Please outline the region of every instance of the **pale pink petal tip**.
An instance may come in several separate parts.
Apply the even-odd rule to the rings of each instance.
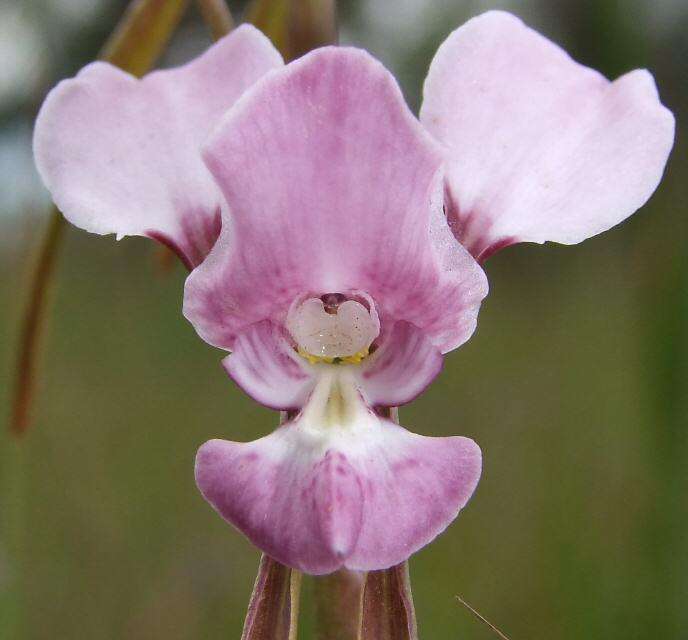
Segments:
[[[653,77],[645,70],[635,70],[611,82],[597,72],[572,60],[565,51],[506,12],[492,11],[472,19],[451,34],[440,47],[427,74],[420,119],[430,133],[445,146],[448,217],[457,237],[479,261],[501,248],[520,241],[574,244],[617,225],[644,204],[659,184],[674,138],[674,117],[659,101]]]
[[[34,156],[39,173],[57,205],[70,222],[88,231],[101,234],[152,236],[171,247],[190,268],[199,264],[215,242],[220,228],[220,212],[225,206],[223,197],[200,158],[200,146],[222,115],[248,87],[270,70],[282,65],[281,57],[266,37],[254,28],[245,24],[212,46],[202,55],[187,65],[174,69],[154,72],[139,80],[107,63],[95,62],[84,68],[75,78],[63,81],[48,95],[39,113],[34,134]]]
[[[481,451],[473,441],[460,437],[432,438],[416,435],[367,411],[350,407],[342,414],[345,421],[350,409],[356,415],[350,423],[325,424],[328,414],[315,421],[307,408],[301,416],[260,440],[244,444],[219,440],[209,441],[200,448],[196,462],[196,481],[201,492],[221,516],[246,535],[258,548],[282,563],[311,574],[329,573],[343,567],[356,570],[377,570],[400,563],[440,534],[466,505],[477,484],[481,470]]]

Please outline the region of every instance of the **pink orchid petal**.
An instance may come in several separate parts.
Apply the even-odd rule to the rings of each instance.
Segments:
[[[674,138],[674,116],[660,103],[652,76],[645,70],[635,70],[611,82],[595,71],[573,61],[565,51],[505,12],[491,11],[473,19],[452,33],[437,51],[425,83],[420,120],[437,139],[446,145],[448,158],[447,177],[450,204],[449,219],[458,238],[480,260],[500,248],[518,241],[576,243],[616,225],[644,204],[658,185]]]
[[[268,320],[250,326],[237,337],[234,352],[223,360],[224,367],[235,382],[247,393],[257,401],[270,408],[281,410],[297,409],[303,406],[315,383],[313,368],[301,357],[297,355],[286,339],[282,330]]]
[[[443,357],[439,350],[431,343],[419,329],[406,322],[396,322],[388,336],[384,337],[380,347],[370,356],[364,360],[356,371],[361,390],[369,406],[398,406],[410,402],[424,391],[441,370],[443,362]]]
[[[180,68],[154,72],[139,80],[109,64],[98,62],[88,65],[74,78],[61,82],[47,97],[37,119],[34,140],[34,151],[37,167],[55,202],[70,222],[88,231],[101,234],[138,235],[153,237],[170,245],[191,268],[201,262],[217,238],[224,199],[200,158],[199,147],[223,114],[249,86],[268,71],[283,64],[280,55],[263,35],[253,27],[244,25],[212,46],[200,57]]]
[[[475,442],[463,437],[431,438],[414,434],[389,421],[377,418],[363,430],[335,430],[326,436],[296,421],[282,426],[266,437],[246,444],[212,439],[200,448],[196,461],[196,481],[201,492],[222,517],[239,529],[259,548],[278,561],[310,574],[328,573],[343,567],[359,570],[383,569],[403,561],[442,532],[454,519],[470,498],[477,484],[481,469],[481,453]]]
[[[468,254],[458,261],[446,258],[448,232],[442,237],[431,217],[440,176],[441,156],[433,141],[409,111],[393,76],[378,62],[361,50],[329,47],[317,50],[267,77],[247,92],[228,114],[205,151],[205,159],[232,209],[216,246],[202,266],[186,281],[185,314],[207,342],[230,350],[243,327],[266,318],[281,323],[292,302],[299,296],[362,290],[371,295],[380,313],[416,324],[441,350],[449,350],[467,339],[474,328],[478,307],[487,290],[484,273]]]

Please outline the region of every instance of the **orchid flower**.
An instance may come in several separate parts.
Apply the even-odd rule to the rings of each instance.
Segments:
[[[233,380],[259,403],[288,413],[289,419],[269,435],[247,444],[214,439],[200,447],[196,462],[196,483],[211,506],[262,550],[284,564],[315,575],[340,569],[373,570],[399,564],[443,531],[470,499],[481,473],[481,453],[475,442],[463,437],[432,438],[414,434],[387,418],[387,409],[412,401],[439,374],[444,356],[472,335],[488,281],[479,263],[499,249],[518,241],[575,243],[611,227],[637,210],[656,189],[673,141],[673,117],[660,103],[651,75],[637,70],[613,82],[571,60],[565,52],[509,14],[489,11],[450,34],[430,65],[419,120],[410,112],[392,75],[366,51],[325,46],[285,66],[266,38],[244,25],[185,68],[153,73],[139,82],[99,62],[59,85],[46,100],[36,125],[35,157],[43,179],[69,221],[92,232],[150,236],[172,247],[192,270],[185,285],[184,313],[205,341],[230,353],[222,363]]]

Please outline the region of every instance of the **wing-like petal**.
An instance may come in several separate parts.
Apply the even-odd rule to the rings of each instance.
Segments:
[[[444,357],[419,329],[404,321],[394,324],[389,334],[382,337],[380,347],[370,356],[364,360],[358,368],[354,369],[361,392],[370,406],[398,406],[410,402],[424,391],[441,370]]]
[[[346,48],[323,48],[311,53],[266,78],[248,91],[229,113],[205,150],[205,159],[233,210],[215,247],[204,264],[187,281],[184,311],[202,337],[212,344],[230,349],[244,325],[268,318],[280,323],[293,300],[299,296],[362,290],[370,294],[381,313],[417,325],[442,350],[451,349],[467,339],[474,328],[477,309],[486,292],[485,275],[468,253],[460,260],[449,260],[445,252],[449,229],[443,237],[432,217],[433,206],[441,208],[435,197],[443,158],[434,142],[409,111],[392,75],[364,51]]]
[[[313,368],[306,360],[295,353],[281,328],[266,320],[252,325],[240,334],[235,342],[234,352],[223,360],[224,367],[235,382],[247,393],[257,401],[266,406],[278,410],[298,409],[303,406],[315,383],[315,376]]]
[[[565,51],[505,12],[491,11],[473,19],[452,33],[437,51],[426,80],[420,117],[423,124],[447,149],[448,218],[459,240],[481,261],[499,248],[519,241],[576,243],[618,224],[645,203],[659,183],[674,137],[674,116],[660,103],[652,76],[645,70],[635,70],[611,82],[595,71],[573,61]]]
[[[180,68],[154,72],[139,80],[109,64],[98,62],[88,65],[75,78],[63,81],[48,95],[37,119],[34,140],[34,151],[37,167],[55,202],[70,222],[88,231],[101,234],[140,235],[156,238],[173,248],[189,267],[199,264],[218,238],[223,197],[200,158],[200,146],[222,115],[250,85],[270,70],[282,65],[281,57],[266,37],[252,27],[245,25],[223,38],[197,59]]]

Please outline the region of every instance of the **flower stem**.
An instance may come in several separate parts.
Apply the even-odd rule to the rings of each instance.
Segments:
[[[408,562],[403,563],[385,570],[369,572],[366,577],[362,600],[360,629],[357,640],[418,640],[416,620],[409,575]]]
[[[290,626],[288,640],[296,640],[298,633],[298,624],[300,609],[300,597],[302,580],[302,576],[301,572],[292,569],[290,579],[290,597],[291,601],[290,606]]]
[[[246,12],[246,19],[266,34],[282,54],[286,61],[290,61],[317,47],[337,43],[336,0],[254,0],[249,5]]]
[[[29,299],[25,310],[21,328],[14,392],[12,400],[12,418],[10,422],[10,430],[18,437],[26,430],[30,421],[30,411],[35,385],[35,374],[40,343],[39,338],[42,332],[47,304],[47,293],[55,266],[61,238],[64,231],[64,221],[59,211],[53,206],[50,215],[50,221],[39,252],[39,257],[31,278],[31,287]]]
[[[300,594],[301,574],[279,563],[263,553],[248,609],[241,640],[297,640]]]
[[[125,13],[100,52],[99,58],[117,66],[136,76],[140,76],[150,70],[165,49],[182,16],[188,5],[188,0],[134,0],[129,4]]]
[[[47,310],[47,293],[54,275],[57,255],[64,232],[65,220],[53,205],[51,212],[49,224],[41,246],[37,262],[31,277],[30,294],[21,325],[15,384],[12,402],[12,417],[9,429],[18,436],[25,432],[30,423],[30,412],[35,388],[37,361],[41,337]],[[101,51],[99,57],[135,75],[141,75],[151,68],[166,46],[182,15],[189,0],[133,0]]]
[[[361,607],[365,578],[365,573],[343,569],[331,574],[313,578],[313,592],[315,615],[315,640],[357,640],[360,624]]]
[[[234,20],[225,0],[197,0],[198,6],[205,22],[209,28],[212,36],[214,40],[218,40],[231,31],[234,27]]]

